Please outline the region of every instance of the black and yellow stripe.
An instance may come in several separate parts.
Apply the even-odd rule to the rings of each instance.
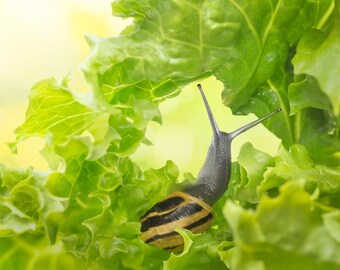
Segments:
[[[201,233],[209,228],[213,220],[213,212],[211,207],[201,200],[182,192],[174,192],[166,198],[152,207],[140,220],[141,224],[141,239],[148,244],[168,250],[175,251],[182,251],[184,242],[182,236],[175,231],[176,229],[181,228],[187,229],[195,233]]]

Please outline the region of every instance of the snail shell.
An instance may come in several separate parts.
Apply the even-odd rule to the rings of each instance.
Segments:
[[[176,252],[182,251],[184,246],[184,241],[182,236],[177,232],[175,230],[180,228],[187,229],[195,233],[200,233],[206,231],[210,226],[213,221],[214,216],[212,207],[201,200],[188,194],[178,191],[171,194],[163,200],[154,205],[140,220],[141,224],[141,238],[144,242],[157,247]]]

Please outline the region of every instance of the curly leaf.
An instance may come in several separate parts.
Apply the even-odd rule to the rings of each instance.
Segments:
[[[276,198],[262,197],[259,206],[255,211],[246,210],[229,201],[225,206],[224,214],[231,227],[234,236],[236,247],[220,253],[226,258],[230,258],[230,264],[232,269],[277,269],[304,269],[309,270],[320,269],[338,269],[340,265],[340,245],[335,236],[339,233],[339,220],[336,218],[339,214],[339,210],[330,209],[326,210],[317,206],[310,195],[303,188],[303,183],[299,182],[288,182],[280,189],[280,195]]]

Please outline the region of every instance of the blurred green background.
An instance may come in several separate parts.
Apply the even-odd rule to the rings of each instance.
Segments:
[[[88,91],[89,87],[84,80],[79,66],[91,51],[84,40],[84,32],[104,36],[116,36],[130,21],[112,17],[110,5],[111,0],[51,0],[47,1],[41,0],[28,1],[24,0],[0,0],[0,124],[0,163],[4,163],[11,167],[21,167],[32,166],[39,170],[48,170],[47,164],[38,152],[44,147],[43,141],[38,138],[30,139],[20,144],[17,156],[10,153],[4,142],[15,140],[13,130],[23,122],[30,88],[39,80],[53,76],[59,79],[71,72],[73,79],[71,85],[73,90],[82,92]],[[153,142],[153,146],[143,146],[131,157],[144,169],[151,167],[157,168],[163,166],[167,160],[173,160],[178,166],[182,173],[189,171],[196,175],[204,160],[211,138],[212,134],[204,106],[196,86],[193,84],[186,87],[178,97],[163,102],[160,107],[163,117],[163,126],[152,122],[147,131],[147,138]],[[222,84],[212,78],[201,82],[220,128],[225,131],[231,131],[257,118],[253,115],[247,116],[232,116],[230,110],[221,104]],[[232,149],[234,161],[240,148],[245,142],[250,141],[255,147],[272,155],[276,154],[280,141],[262,126],[258,126],[234,140]]]

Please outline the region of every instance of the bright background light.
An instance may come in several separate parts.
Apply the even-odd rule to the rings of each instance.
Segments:
[[[111,0],[35,0],[31,1],[23,0],[0,0],[0,124],[0,163],[4,163],[11,167],[21,167],[32,166],[39,170],[48,170],[47,164],[38,152],[44,147],[43,141],[38,138],[29,139],[19,145],[19,152],[16,156],[10,153],[4,142],[13,141],[14,137],[13,130],[23,122],[28,100],[29,90],[34,84],[42,79],[53,76],[59,79],[71,72],[74,79],[71,84],[72,88],[78,91],[87,90],[88,86],[83,79],[79,66],[91,51],[84,40],[84,33],[89,33],[101,36],[116,36],[130,21],[112,17],[110,8]],[[194,84],[185,87],[179,97],[166,101],[160,105],[163,116],[163,126],[151,122],[146,136],[153,142],[154,146],[143,146],[133,155],[133,159],[140,164],[143,169],[163,166],[166,160],[173,160],[179,167],[181,172],[190,171],[195,175],[204,160],[211,137],[211,132],[208,119],[200,96]],[[231,116],[230,110],[222,105],[220,97],[222,86],[216,79],[210,78],[202,83],[220,128],[226,131],[231,131],[255,119],[255,116],[240,117]],[[236,139],[233,145],[233,154],[234,160],[243,143],[250,141],[259,149],[274,155],[280,142],[262,126],[258,126]]]

